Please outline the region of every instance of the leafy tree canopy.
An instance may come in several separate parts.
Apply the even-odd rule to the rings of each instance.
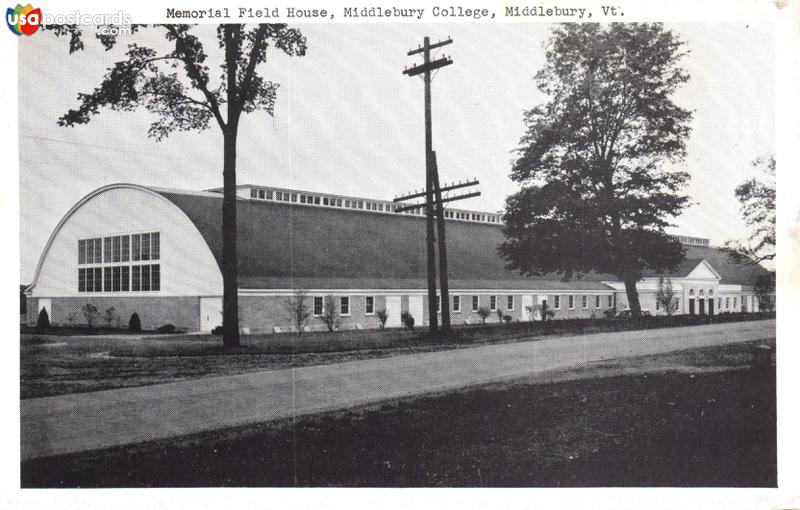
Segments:
[[[218,25],[217,30],[217,43],[226,57],[219,67],[216,80],[207,63],[208,56],[200,38],[192,33],[193,25],[134,25],[134,33],[146,28],[162,30],[170,50],[162,53],[148,46],[128,43],[124,59],[109,68],[100,85],[91,92],[79,94],[79,106],[59,118],[59,125],[68,126],[86,123],[104,107],[119,111],[132,111],[143,107],[156,117],[147,134],[160,141],[174,131],[205,130],[214,120],[224,132],[237,129],[240,114],[260,110],[272,115],[278,84],[265,79],[256,72],[257,66],[267,61],[267,48],[274,46],[289,55],[305,55],[306,39],[299,31],[282,24],[263,24],[248,28],[244,25]],[[82,28],[71,24],[52,27],[56,36],[70,36],[70,53],[83,50]],[[118,43],[117,36],[97,34],[97,38],[108,51]],[[228,74],[228,68],[232,62],[235,72]]]
[[[689,177],[686,172],[671,171],[668,164],[680,163],[685,156],[685,141],[690,132],[691,113],[675,104],[670,97],[690,77],[677,63],[686,53],[683,42],[660,24],[584,24],[560,24],[546,43],[546,65],[535,76],[536,87],[549,98],[546,103],[525,112],[526,131],[512,168],[511,178],[522,185],[520,191],[507,199],[505,238],[499,252],[509,261],[509,267],[530,275],[556,272],[566,280],[592,270],[613,274],[635,285],[646,268],[662,271],[676,268],[683,256],[682,246],[663,232],[670,220],[689,203],[681,191]]]
[[[738,263],[754,264],[775,258],[776,233],[776,163],[773,155],[766,158],[758,158],[750,164],[764,174],[761,180],[754,178],[743,183],[735,188],[735,195],[740,203],[740,210],[743,218],[750,231],[749,236],[746,242],[736,241],[728,241],[725,246],[731,258]]]

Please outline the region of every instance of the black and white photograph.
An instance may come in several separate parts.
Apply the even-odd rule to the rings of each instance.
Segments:
[[[666,489],[746,489],[747,498],[694,503],[703,508],[796,508],[789,467],[797,408],[781,369],[797,362],[791,325],[800,275],[792,261],[800,235],[798,200],[791,193],[796,126],[785,128],[797,91],[787,40],[796,41],[796,6],[779,1],[740,6],[730,13],[680,4],[683,14],[595,3],[336,4],[84,6],[18,5],[8,9],[6,41],[17,59],[9,74],[16,85],[6,153],[17,164],[8,236],[20,240],[8,263],[17,278],[19,330],[8,338],[8,413],[15,426],[5,439],[14,455],[5,481],[16,493],[9,506],[41,494],[53,506],[61,496],[101,494],[127,509],[149,489],[292,488],[286,499],[308,488],[494,488],[483,504],[496,507],[510,489],[651,489],[650,499]],[[620,491],[616,507],[635,504]]]

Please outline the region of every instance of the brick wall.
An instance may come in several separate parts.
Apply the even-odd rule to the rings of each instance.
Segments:
[[[107,309],[114,307],[112,327],[127,328],[130,317],[134,312],[139,315],[143,329],[151,330],[167,324],[173,324],[177,328],[196,332],[199,328],[199,297],[167,297],[163,296],[141,297],[98,297],[88,296],[78,298],[52,298],[49,313],[51,324],[60,325],[70,325],[69,317],[72,313],[75,325],[85,325],[87,321],[81,308],[88,303],[94,305],[98,309],[97,326],[106,326],[105,313]],[[29,298],[28,323],[35,326],[39,308],[37,298]]]

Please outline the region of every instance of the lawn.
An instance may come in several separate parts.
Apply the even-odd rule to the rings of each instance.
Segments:
[[[131,446],[29,461],[22,464],[23,487],[285,486],[547,486],[629,486],[776,487],[776,411],[774,367],[750,369],[753,344],[736,344],[619,360],[600,362],[569,370],[440,394],[398,400],[351,410],[325,413],[286,421],[247,426]]]
[[[429,351],[463,348],[482,344],[531,340],[557,336],[708,323],[708,317],[672,317],[653,317],[635,321],[605,320],[563,320],[534,323],[478,326],[457,329],[448,338],[431,338],[426,333],[397,330],[350,331],[306,334],[299,336],[286,334],[242,336],[242,348],[234,350],[223,350],[220,338],[210,335],[93,336],[89,337],[21,334],[20,377],[22,399],[161,383],[201,377],[236,374],[259,370],[290,368]],[[714,317],[715,322],[772,318],[775,314],[732,314]]]

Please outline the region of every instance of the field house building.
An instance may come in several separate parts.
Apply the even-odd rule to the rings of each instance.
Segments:
[[[100,317],[113,306],[116,324],[124,326],[135,311],[146,330],[169,324],[187,331],[209,331],[222,322],[222,275],[221,190],[185,191],[116,183],[96,189],[73,206],[55,228],[42,253],[31,285],[27,288],[27,322],[35,325],[38,312],[46,307],[52,324],[86,324],[82,308],[87,302],[97,307]],[[409,311],[419,325],[427,323],[425,220],[421,211],[397,213],[394,202],[243,184],[238,187],[238,236],[240,325],[245,333],[287,331],[291,323],[285,306],[288,299],[304,288],[314,314],[321,313],[325,296],[335,296],[344,329],[378,328],[377,310],[387,309],[387,327],[399,327],[401,312]],[[503,238],[501,214],[449,208],[446,213],[452,324],[479,324],[478,308],[492,309],[488,322],[498,322],[497,308],[517,322],[541,319],[537,305],[545,302],[556,318],[602,316],[608,310],[620,311],[628,308],[624,284],[611,275],[591,274],[564,283],[558,275],[526,277],[507,269],[496,248]],[[687,247],[686,258],[675,273],[668,275],[676,293],[678,314],[709,314],[759,310],[752,288],[758,276],[767,272],[761,265],[738,266],[704,238],[679,237]],[[659,275],[649,274],[638,284],[642,308],[654,314],[664,313],[655,303]],[[323,323],[312,316],[307,323],[310,329],[325,329]]]

